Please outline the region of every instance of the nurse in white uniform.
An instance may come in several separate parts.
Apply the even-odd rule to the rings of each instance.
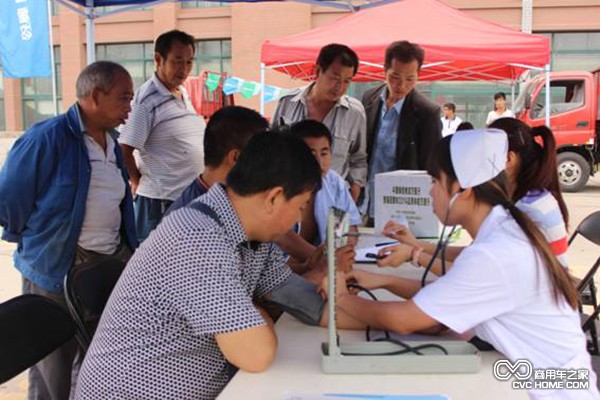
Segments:
[[[337,280],[352,279],[367,289],[384,288],[408,300],[395,302],[378,302],[351,295],[344,285],[337,285],[337,305],[342,311],[374,328],[393,331],[403,334],[445,326],[459,333],[472,329],[476,335],[490,343],[510,360],[528,359],[535,369],[585,369],[589,371],[589,390],[533,390],[529,392],[531,399],[600,399],[577,309],[578,295],[567,273],[557,260],[535,224],[510,201],[505,170],[508,146],[506,134],[499,129],[460,131],[441,140],[434,150],[428,172],[434,177],[431,190],[434,212],[446,225],[461,224],[474,239],[472,244],[462,251],[447,274],[421,289],[421,282],[356,270]],[[398,266],[414,257],[412,247],[402,244],[382,249],[379,255],[388,255],[379,261],[379,266]]]

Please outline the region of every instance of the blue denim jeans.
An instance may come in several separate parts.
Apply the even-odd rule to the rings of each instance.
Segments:
[[[173,202],[174,201],[149,198],[141,195],[136,195],[134,202],[136,233],[140,243],[148,237],[151,231],[157,227],[166,211]]]

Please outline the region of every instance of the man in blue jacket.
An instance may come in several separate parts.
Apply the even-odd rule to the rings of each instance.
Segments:
[[[2,239],[19,244],[14,255],[14,264],[23,276],[23,291],[48,297],[64,305],[62,282],[70,270],[81,265],[115,259],[127,261],[137,246],[131,193],[121,151],[117,143],[114,129],[127,119],[133,94],[132,78],[123,67],[113,62],[101,61],[87,66],[80,74],[76,83],[77,101],[66,113],[36,124],[21,136],[12,148],[0,173],[0,223],[3,228]],[[76,360],[77,344],[71,341],[51,354],[30,370],[29,383],[29,399],[68,399],[71,387],[71,374],[79,369]]]

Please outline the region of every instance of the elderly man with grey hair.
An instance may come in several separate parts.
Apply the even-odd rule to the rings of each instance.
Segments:
[[[64,305],[63,281],[69,270],[112,260],[126,262],[137,246],[131,193],[120,147],[117,143],[114,129],[127,119],[133,94],[132,78],[123,67],[113,62],[101,61],[87,66],[80,74],[76,83],[77,101],[66,113],[36,124],[23,134],[14,144],[0,173],[0,224],[3,228],[2,239],[19,244],[14,255],[14,265],[23,275],[23,292],[42,295]],[[77,356],[77,344],[72,340],[29,370],[29,399],[68,399],[82,357]]]

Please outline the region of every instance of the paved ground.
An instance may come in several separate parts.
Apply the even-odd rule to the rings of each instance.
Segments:
[[[600,173],[596,177],[592,178],[585,189],[581,192],[574,194],[565,194],[571,218],[570,227],[572,231],[581,221],[586,216],[595,211],[600,210]],[[0,302],[18,295],[20,291],[20,276],[13,267],[12,260],[13,245],[5,242],[0,241]],[[569,250],[569,261],[574,275],[581,277],[597,258],[600,254],[600,249],[581,237],[575,241]],[[26,398],[26,375],[22,374],[6,384],[0,385],[0,400],[20,400]],[[0,164],[4,162],[5,155],[14,142],[14,135],[0,135]]]

